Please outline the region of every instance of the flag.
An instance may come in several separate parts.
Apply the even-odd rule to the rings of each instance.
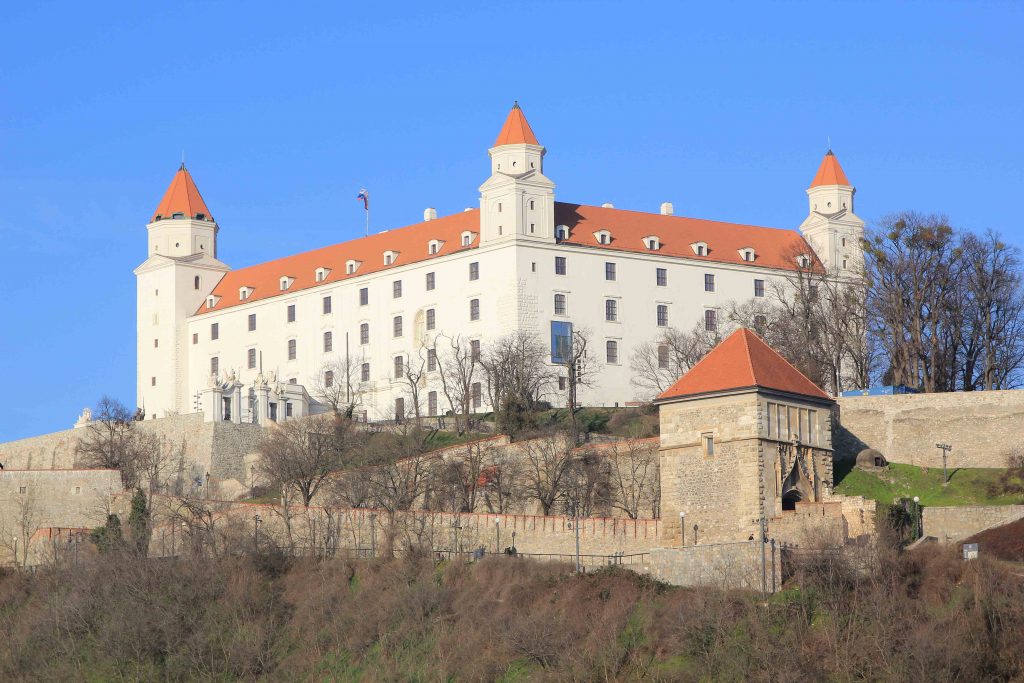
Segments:
[[[368,206],[369,198],[368,191],[364,188],[359,191],[356,199],[362,200],[364,206],[364,210],[368,211]]]

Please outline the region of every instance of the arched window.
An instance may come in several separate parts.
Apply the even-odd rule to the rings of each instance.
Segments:
[[[196,275],[194,278],[194,289],[199,291],[200,287],[200,276]]]

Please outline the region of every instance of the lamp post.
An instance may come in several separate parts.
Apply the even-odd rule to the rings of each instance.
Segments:
[[[921,513],[920,498],[916,496],[912,499],[915,505],[914,518],[914,541],[921,536],[923,532],[921,521]]]
[[[685,511],[680,511],[679,514],[680,522],[681,544],[682,547],[685,547]]]
[[[943,478],[944,476],[943,486],[948,485],[947,462],[947,455],[952,450],[952,446],[950,444],[942,443],[937,443],[935,448],[942,450],[943,466]]]
[[[582,572],[580,553],[579,519],[579,508],[578,503],[573,503],[571,507],[571,512],[573,516],[573,521],[571,524],[575,534],[575,563],[576,573],[578,574]]]
[[[210,499],[210,491],[209,487],[210,481],[210,473],[206,471],[205,478],[205,491],[206,499]]]
[[[250,470],[250,498],[254,498],[255,474],[255,465],[251,465]]]
[[[457,516],[452,522],[452,527],[454,534],[454,551],[457,556],[460,552],[459,543],[459,533],[462,527],[460,523],[460,520]]]
[[[496,534],[496,543],[495,554],[500,553],[500,519],[496,518],[494,522]]]

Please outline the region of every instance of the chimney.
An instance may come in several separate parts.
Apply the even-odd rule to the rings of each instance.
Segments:
[[[432,208],[428,208],[424,210],[423,218],[424,222],[433,220],[437,218],[437,213],[436,209]]]
[[[674,208],[673,203],[669,202],[665,202],[661,204],[660,210],[660,214],[670,216],[674,214]]]
[[[614,207],[614,205],[612,203],[608,202],[609,203],[604,203],[600,206],[602,206],[602,208],[606,208],[613,209]]]

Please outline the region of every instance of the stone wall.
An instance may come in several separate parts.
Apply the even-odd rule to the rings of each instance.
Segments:
[[[925,536],[933,537],[942,543],[952,543],[960,541],[988,528],[1008,523],[1024,517],[1024,505],[1005,505],[998,506],[924,507],[922,512],[923,532]]]
[[[664,548],[652,550],[643,568],[644,572],[664,582],[682,586],[704,586],[725,589],[746,589],[760,591],[764,581],[764,587],[770,594],[781,588],[781,548],[775,544],[752,541],[692,546],[681,548]]]
[[[206,472],[221,480],[234,479],[243,483],[247,482],[246,455],[253,452],[264,433],[264,429],[258,425],[223,422],[204,422],[202,414],[194,413],[138,422],[138,428],[159,437],[166,452],[176,461],[180,455],[184,460],[188,471],[182,473],[186,480],[204,476]],[[8,469],[44,470],[76,468],[75,446],[86,431],[86,426],[0,444],[0,462]]]
[[[1020,449],[1020,427],[1024,422],[1024,390],[847,397],[839,399],[839,428],[834,435],[837,459],[853,459],[864,448],[876,448],[891,462],[933,467],[942,467],[942,453],[934,445],[940,441],[954,446],[948,460],[948,467],[997,468],[1006,467],[1007,457],[1014,449]]]

